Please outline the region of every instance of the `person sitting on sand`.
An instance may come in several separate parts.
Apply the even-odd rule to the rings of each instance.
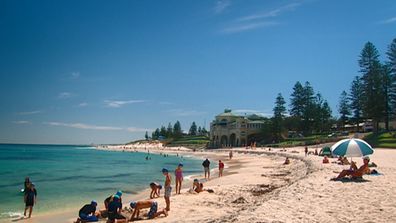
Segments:
[[[357,178],[361,177],[369,171],[370,171],[368,167],[369,159],[368,157],[364,157],[363,160],[363,165],[359,168],[358,169],[355,162],[352,162],[350,169],[344,170],[334,179],[340,179],[345,177],[346,176],[352,176],[353,178]]]
[[[150,183],[151,192],[150,195],[150,199],[152,199],[160,196],[160,190],[162,189],[162,185],[159,184],[155,182],[154,182]]]
[[[329,162],[329,160],[327,156],[324,156],[322,163],[324,164],[328,164]]]
[[[97,203],[94,199],[90,204],[87,204],[82,207],[79,211],[79,217],[75,223],[88,222],[97,222],[98,220],[98,214],[96,214],[96,211]]]
[[[283,164],[286,165],[290,164],[290,161],[288,157],[287,156]]]
[[[199,182],[199,181],[198,179],[194,179],[193,184],[193,190],[198,193],[202,192],[204,190],[203,188],[203,184]]]
[[[118,192],[114,195],[112,195],[108,197],[104,200],[105,209],[108,210],[108,206],[110,202],[112,202],[115,195],[117,195],[119,198],[121,204],[122,202],[122,191],[116,191]]]
[[[122,223],[127,222],[126,218],[122,215],[121,214],[122,208],[122,204],[118,195],[114,195],[113,198],[113,200],[109,203],[108,208],[108,223],[115,223],[113,222]]]
[[[346,157],[342,157],[340,160],[339,164],[342,165],[350,165],[351,164]]]
[[[158,208],[158,203],[155,201],[150,201],[146,200],[148,201],[142,201],[132,202],[131,201],[130,206],[133,210],[133,213],[130,219],[130,221],[138,220],[139,218],[140,211],[141,209],[150,208],[149,212],[147,214],[148,219],[153,219],[158,216],[162,214],[164,214],[165,218],[167,216],[167,212],[165,208],[158,212],[157,210]]]

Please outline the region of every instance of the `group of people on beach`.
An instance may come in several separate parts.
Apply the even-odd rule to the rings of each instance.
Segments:
[[[165,178],[163,186],[156,182],[150,183],[150,188],[151,190],[149,198],[154,199],[160,197],[161,191],[164,188],[164,196],[166,207],[159,211],[158,204],[156,201],[149,200],[137,201],[133,201],[129,203],[131,216],[128,218],[122,214],[122,191],[119,191],[105,199],[104,202],[105,210],[96,211],[97,202],[94,200],[82,207],[79,211],[79,216],[76,223],[89,222],[95,222],[99,220],[99,218],[108,218],[107,223],[122,223],[142,219],[139,217],[141,209],[150,209],[146,215],[149,220],[161,215],[167,216],[170,209],[170,199],[172,191],[172,185],[171,187],[172,177],[169,170],[163,167],[162,172]],[[175,178],[175,194],[181,194],[181,191],[183,179],[183,164],[179,163],[174,172]],[[195,193],[199,193],[203,191],[214,192],[210,189],[204,189],[203,183],[196,179],[194,179],[192,189]],[[209,159],[205,159],[202,164],[204,168],[205,177],[206,181],[210,179],[210,163]],[[223,176],[224,163],[219,159],[219,177]]]

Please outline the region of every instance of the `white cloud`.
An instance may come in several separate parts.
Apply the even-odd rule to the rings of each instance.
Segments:
[[[128,126],[127,131],[132,132],[147,132],[145,131],[149,132],[151,132],[154,130],[150,129],[142,128],[133,127],[129,127]]]
[[[219,14],[221,13],[231,5],[231,1],[229,0],[219,0],[217,1],[216,2],[215,7],[213,9],[215,13],[215,14]]]
[[[71,79],[78,79],[80,77],[80,73],[78,72],[72,72],[71,75]]]
[[[70,98],[74,96],[74,94],[69,92],[62,92],[58,94],[58,99],[66,99]]]
[[[274,26],[280,24],[276,22],[259,22],[257,23],[239,24],[223,29],[222,32],[225,33],[229,34],[241,32],[252,30],[260,28]]]
[[[14,124],[24,125],[25,124],[33,124],[29,121],[24,120],[21,120],[17,121],[13,121]]]
[[[396,22],[396,17],[391,17],[393,18],[390,18],[386,20],[380,22],[380,23],[385,24],[393,23]]]
[[[128,104],[141,103],[145,102],[145,100],[128,100],[124,101],[110,100],[105,100],[104,103],[105,103],[107,107],[118,108],[123,106],[124,105]]]
[[[295,10],[299,5],[300,7],[300,3],[293,3],[286,5],[270,11],[259,13],[254,14],[239,18],[237,21],[244,22],[244,21],[248,21],[260,19],[272,17],[276,17],[283,13],[287,11],[291,11]]]
[[[20,112],[17,114],[22,115],[30,115],[42,113],[42,111],[38,110],[34,110],[36,111],[30,111]]]
[[[92,125],[80,123],[72,123],[54,122],[44,122],[43,124],[49,125],[52,126],[59,126],[73,128],[81,129],[96,130],[123,130],[123,128],[110,126],[102,126]]]
[[[192,110],[176,109],[173,109],[165,111],[167,112],[174,116],[198,116],[202,115],[207,114],[207,112]]]
[[[88,103],[84,102],[81,103],[77,106],[80,107],[84,107],[88,106]]]

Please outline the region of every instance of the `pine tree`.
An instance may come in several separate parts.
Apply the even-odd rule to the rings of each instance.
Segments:
[[[173,132],[173,136],[176,138],[180,138],[182,136],[182,132],[181,125],[179,121],[176,121],[175,125],[174,123]]]
[[[281,138],[281,134],[284,128],[283,125],[284,118],[286,113],[286,109],[285,105],[286,103],[281,93],[278,93],[278,95],[276,98],[275,102],[275,106],[273,110],[274,114],[273,121],[273,129],[275,140],[279,141]]]
[[[158,127],[152,134],[152,139],[154,140],[158,140],[160,135],[160,130]]]
[[[350,111],[350,107],[346,91],[343,91],[340,96],[339,101],[339,106],[338,111],[340,114],[341,115],[340,120],[342,124],[343,129],[346,123],[348,119],[349,118],[347,117],[351,115]]]
[[[363,85],[363,111],[364,115],[368,118],[372,118],[374,123],[374,130],[378,132],[378,128],[379,122],[383,117],[385,109],[384,102],[385,98],[384,93],[382,86],[382,66],[379,60],[379,54],[377,49],[371,42],[367,42],[364,47],[361,53],[359,61],[360,71],[363,75],[362,77]]]
[[[388,47],[388,50],[386,54],[388,60],[387,65],[389,66],[390,76],[390,85],[389,83],[390,88],[388,93],[389,95],[389,106],[390,111],[392,111],[390,115],[394,118],[396,117],[396,37]]]
[[[294,84],[293,92],[291,95],[290,111],[290,115],[295,116],[300,118],[303,116],[304,106],[304,89],[300,82],[296,82],[295,86]]]
[[[195,136],[196,134],[197,136],[197,126],[195,122],[193,122],[189,130],[189,135]]]
[[[162,137],[166,137],[167,136],[167,132],[165,126],[161,126],[160,133],[160,134]]]
[[[356,131],[359,131],[359,123],[362,116],[363,102],[363,88],[361,79],[357,76],[356,76],[351,85],[349,97],[350,105],[352,112],[353,117],[356,125]]]
[[[171,123],[169,121],[168,126],[166,132],[166,136],[169,138],[173,136],[173,128]]]

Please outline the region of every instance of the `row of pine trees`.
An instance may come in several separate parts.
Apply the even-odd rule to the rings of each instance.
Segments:
[[[374,124],[374,131],[378,131],[380,122],[385,122],[385,130],[389,130],[389,121],[396,119],[396,37],[388,47],[386,54],[386,61],[380,62],[380,55],[373,43],[367,42],[362,50],[358,60],[360,70],[358,71],[360,75],[356,76],[352,81],[349,93],[344,90],[341,94],[338,109],[340,116],[339,121],[332,116],[332,111],[327,101],[323,99],[320,93],[316,93],[308,81],[303,86],[299,81],[295,84],[290,98],[289,111],[288,117],[285,99],[280,93],[276,97],[273,117],[269,119],[268,124],[263,130],[267,137],[274,141],[278,141],[283,137],[282,134],[286,130],[293,130],[304,134],[321,133],[330,131],[333,124],[338,124],[342,127],[347,123],[352,123],[358,125],[361,121],[371,119]]]
[[[156,140],[162,138],[160,137],[167,138],[171,138],[175,139],[179,138],[183,135],[183,131],[181,127],[180,121],[176,121],[176,122],[173,126],[172,123],[169,123],[167,129],[165,126],[161,126],[161,128],[157,128],[152,134],[151,139]],[[195,122],[193,122],[190,127],[188,134],[188,135],[193,136],[201,135],[205,135],[209,132],[204,128],[206,127],[197,126]],[[145,138],[147,141],[150,137],[146,131]]]

